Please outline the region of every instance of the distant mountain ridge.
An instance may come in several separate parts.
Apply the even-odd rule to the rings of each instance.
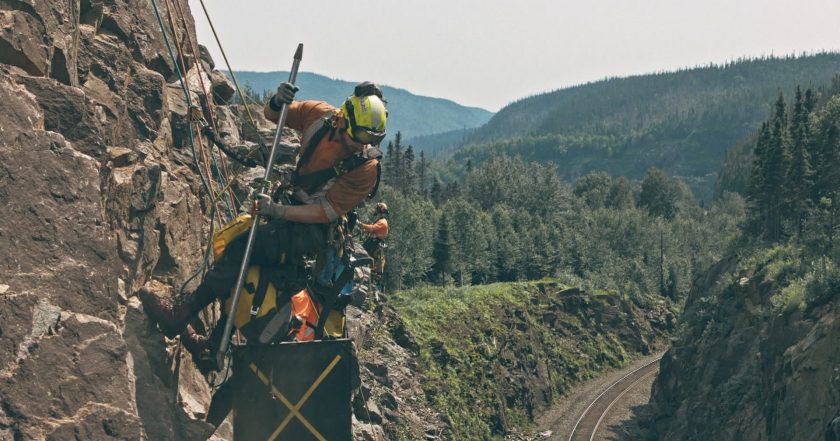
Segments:
[[[822,53],[799,57],[747,59],[725,64],[694,68],[672,72],[608,79],[525,98],[503,108],[485,125],[469,133],[452,156],[458,164],[479,161],[496,154],[520,155],[527,160],[556,163],[565,177],[572,179],[597,170],[640,179],[651,166],[660,167],[670,174],[690,178],[696,191],[708,195],[727,149],[755,131],[768,116],[771,104],[781,90],[788,96],[798,84],[819,86],[828,83],[840,69],[840,53]]]
[[[487,122],[493,114],[485,109],[464,106],[450,100],[416,95],[406,90],[389,86],[381,86],[388,105],[390,116],[388,131],[390,135],[401,131],[404,139],[438,133],[477,127]],[[352,91],[357,82],[334,79],[310,72],[300,72],[297,83],[300,88],[296,98],[303,99],[320,99],[335,105],[341,104]],[[235,71],[236,76],[242,87],[249,86],[258,93],[275,90],[278,84],[288,79],[288,72],[279,71],[269,72]]]

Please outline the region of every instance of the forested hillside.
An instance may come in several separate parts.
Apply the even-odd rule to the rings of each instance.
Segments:
[[[486,123],[493,113],[480,108],[463,106],[449,100],[416,95],[403,89],[387,86],[382,86],[384,96],[387,101],[390,114],[389,125],[389,133],[401,132],[405,137],[412,137],[476,127]],[[336,106],[341,104],[352,92],[356,82],[333,79],[313,73],[303,72],[299,74],[297,83],[300,88],[297,99],[317,99],[326,101]],[[266,92],[272,94],[276,89],[278,84],[288,79],[288,72],[258,72],[240,71],[235,73],[243,88],[261,96]],[[359,79],[375,81],[377,78]]]
[[[796,85],[816,87],[829,83],[833,75],[840,70],[840,54],[823,53],[799,57],[744,59],[722,65],[712,65],[673,72],[609,79],[522,99],[502,109],[485,125],[468,136],[465,146],[454,153],[453,160],[461,165],[470,160],[476,163],[498,154],[518,155],[529,161],[560,164],[559,174],[566,179],[573,179],[594,171],[640,179],[653,165],[672,175],[692,178],[692,187],[704,196],[709,193],[727,149],[756,130],[771,111],[770,103],[781,91],[790,94]]]
[[[789,98],[777,96],[772,113],[753,139],[743,142],[738,149],[742,161],[730,160],[726,176],[733,176],[733,170],[743,170],[748,177],[745,183],[737,183],[748,197],[748,219],[744,234],[724,259],[700,277],[686,304],[679,336],[664,359],[652,398],[651,439],[789,440],[818,441],[840,439],[840,400],[836,392],[840,359],[836,347],[840,332],[840,249],[836,240],[840,211],[840,96],[835,89],[824,94],[803,86]]]
[[[417,156],[411,146],[403,146],[398,140],[388,146],[384,166],[384,184],[378,199],[385,200],[391,208],[392,235],[389,244],[386,280],[389,289],[404,288],[423,283],[467,285],[504,281],[531,280],[552,277],[575,286],[620,293],[644,304],[662,295],[677,299],[685,297],[695,274],[722,256],[726,245],[735,235],[744,216],[744,203],[740,196],[729,194],[706,210],[702,210],[686,185],[657,169],[651,169],[641,183],[597,173],[582,177],[573,184],[566,183],[554,167],[507,157],[496,157],[466,171],[463,179],[445,184],[429,175],[429,163],[422,152]]]

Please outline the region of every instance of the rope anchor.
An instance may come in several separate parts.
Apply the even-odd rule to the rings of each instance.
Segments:
[[[207,121],[204,117],[202,110],[196,105],[191,105],[188,109],[188,118],[190,122],[198,124],[204,127],[209,125]]]

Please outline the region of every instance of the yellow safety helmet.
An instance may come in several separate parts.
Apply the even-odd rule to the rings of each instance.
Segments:
[[[365,144],[378,145],[386,136],[385,131],[388,113],[384,101],[378,96],[374,94],[360,96],[355,95],[348,97],[341,107],[342,112],[348,121],[347,133],[351,138],[360,143]]]

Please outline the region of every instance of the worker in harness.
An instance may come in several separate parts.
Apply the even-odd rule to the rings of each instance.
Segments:
[[[388,112],[380,89],[372,83],[367,82],[357,85],[353,93],[338,109],[322,101],[294,101],[298,88],[290,83],[282,83],[264,109],[265,118],[277,122],[282,104],[288,106],[287,126],[302,132],[300,155],[291,185],[271,196],[262,193],[256,196],[257,211],[271,220],[257,228],[251,259],[251,265],[277,265],[302,263],[304,258],[327,250],[336,241],[336,231],[343,216],[376,192],[381,172],[379,160],[381,156],[378,146],[384,137]],[[139,296],[148,315],[170,339],[185,330],[189,321],[216,299],[228,297],[237,280],[246,245],[245,234],[227,245],[223,254],[194,291],[174,299],[147,285],[140,289]]]
[[[368,238],[364,241],[363,246],[369,255],[374,258],[373,272],[380,277],[384,271],[385,259],[385,240],[389,233],[389,226],[387,218],[389,213],[387,205],[383,202],[379,202],[376,206],[375,211],[376,220],[370,224],[360,223],[360,228],[368,234]]]

